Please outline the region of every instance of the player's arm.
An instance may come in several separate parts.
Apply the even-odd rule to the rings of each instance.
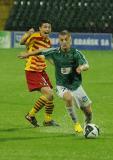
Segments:
[[[27,40],[31,35],[32,34],[34,33],[34,29],[32,28],[26,32],[22,37],[20,41],[21,46],[22,45],[25,45]]]
[[[77,54],[78,67],[77,66],[76,71],[79,75],[82,71],[85,71],[89,69],[89,65],[88,62],[85,57],[81,52],[77,51],[78,55]]]
[[[43,50],[36,50],[34,51],[23,53],[20,55],[17,56],[21,59],[29,58],[27,57],[31,56],[34,56],[39,54],[42,53]]]
[[[79,74],[83,71],[85,71],[89,69],[89,65],[87,64],[82,64],[84,65],[80,65],[76,68],[76,72]]]
[[[34,56],[40,54],[44,55],[45,57],[51,54],[55,49],[54,48],[50,48],[48,49],[42,49],[29,52],[22,54],[18,56],[20,59],[28,58],[30,56]]]

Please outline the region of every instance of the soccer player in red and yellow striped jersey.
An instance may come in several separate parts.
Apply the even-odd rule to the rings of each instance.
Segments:
[[[58,125],[54,120],[53,121],[51,116],[53,111],[54,106],[53,102],[53,98],[52,85],[50,81],[48,76],[45,71],[46,67],[47,67],[45,59],[43,56],[39,55],[40,56],[31,56],[26,59],[26,63],[25,70],[26,78],[29,90],[30,91],[36,91],[34,90],[40,91],[42,95],[36,102],[34,106],[31,110],[25,117],[28,121],[36,127],[37,126],[39,126],[35,117],[35,114],[40,111],[40,110],[44,105],[45,107],[45,119],[43,123],[46,126],[58,126]],[[49,38],[49,35],[51,31],[51,25],[49,21],[44,20],[40,22],[39,28],[39,32],[34,32],[34,29],[32,28],[27,32],[24,34],[19,44],[26,45],[28,52],[30,52],[34,51],[38,49],[43,49],[52,47],[51,46],[51,42]]]

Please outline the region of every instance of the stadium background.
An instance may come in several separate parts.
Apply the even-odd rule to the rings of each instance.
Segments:
[[[98,2],[95,0],[59,0],[52,1],[52,0],[13,0],[0,0],[0,7],[1,11],[0,16],[1,23],[0,24],[0,28],[1,30],[12,31],[11,33],[10,37],[11,44],[7,43],[8,47],[20,47],[19,43],[18,43],[23,33],[24,32],[18,32],[12,33],[15,31],[25,31],[31,28],[32,26],[36,31],[38,28],[38,23],[39,23],[41,19],[49,19],[52,23],[53,32],[58,32],[64,29],[66,29],[73,33],[73,46],[77,45],[76,46],[76,48],[81,49],[111,49],[112,47],[112,41],[113,23],[112,18],[113,20],[113,4],[112,0],[107,0],[106,4],[105,2],[104,4],[104,0],[99,0]],[[1,41],[0,44],[2,48],[3,46],[7,36],[6,34],[10,34],[10,33],[2,33],[4,32],[0,33],[1,37]],[[53,41],[53,46],[57,47],[56,46],[57,40],[57,34],[53,33],[55,34],[51,34],[51,37]],[[86,34],[80,34],[82,33],[88,33]],[[105,34],[100,34],[100,33],[104,33]],[[4,47],[6,48],[6,44]]]
[[[112,147],[113,149],[113,122],[112,118],[113,110],[113,54],[112,45],[113,23],[113,0],[57,0],[0,0],[0,160],[35,160],[39,159],[44,160],[73,160],[77,159],[88,160],[112,160],[113,154]],[[42,127],[33,129],[24,119],[24,116],[31,107],[37,98],[37,93],[30,94],[27,90],[24,74],[24,61],[17,58],[18,55],[26,49],[20,47],[19,41],[23,33],[30,28],[33,27],[37,30],[38,26],[38,22],[43,18],[48,18],[52,23],[54,33],[51,34],[52,41],[54,46],[57,46],[57,32],[63,29],[67,29],[72,32],[73,40],[73,46],[83,50],[83,52],[88,60],[90,65],[90,71],[83,73],[83,85],[89,96],[93,102],[93,107],[94,123],[99,125],[101,132],[100,136],[94,140],[86,140],[83,135],[75,135],[73,129],[73,125],[65,110],[64,103],[55,94],[55,108],[54,117],[61,125],[60,129],[51,127],[49,128]],[[47,72],[48,72],[55,88],[54,66],[48,64]],[[37,117],[40,123],[42,123],[44,115],[43,109]],[[76,111],[82,125],[84,125],[83,116],[79,110]]]

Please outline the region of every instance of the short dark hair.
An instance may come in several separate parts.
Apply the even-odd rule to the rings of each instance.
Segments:
[[[68,30],[64,30],[60,32],[59,31],[59,35],[68,35],[70,38],[71,35],[69,31]]]
[[[44,23],[46,23],[51,24],[50,20],[46,19],[41,19],[38,25],[39,25],[40,28]]]

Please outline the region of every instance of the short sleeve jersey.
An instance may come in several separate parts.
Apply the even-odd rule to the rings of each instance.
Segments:
[[[46,58],[51,59],[53,60],[55,67],[56,84],[62,86],[63,86],[71,90],[75,90],[76,89],[81,85],[82,81],[82,78],[80,73],[79,75],[76,71],[76,68],[80,65],[88,63],[84,55],[79,51],[77,49],[71,48],[68,52],[64,52],[60,49],[48,49],[48,51],[45,51],[42,53]]]
[[[49,38],[45,38],[40,35],[40,32],[36,32],[34,33],[26,40],[26,44],[28,52],[33,51],[40,49],[44,49],[52,47],[51,46],[51,42]],[[26,61],[26,65],[25,70],[30,71],[42,72],[47,67],[46,63],[45,58],[44,58],[41,56],[31,56],[27,58]]]

